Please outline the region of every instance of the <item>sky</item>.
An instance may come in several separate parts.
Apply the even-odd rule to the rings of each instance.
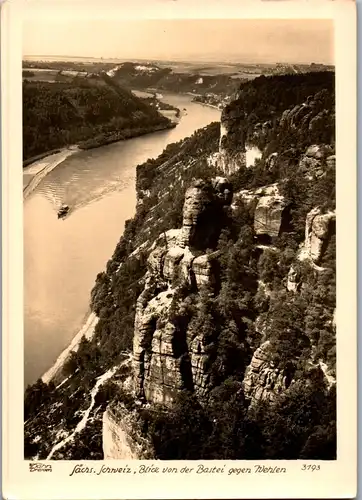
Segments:
[[[326,19],[179,19],[145,19],[148,13],[162,16],[175,1],[158,0],[157,6],[164,5],[162,10],[142,8],[126,8],[119,3],[117,7],[102,0],[102,11],[97,7],[92,12],[92,4],[85,5],[80,2],[77,9],[67,0],[62,0],[62,5],[48,0],[47,8],[39,1],[29,1],[24,15],[23,32],[23,55],[28,56],[69,56],[129,59],[147,59],[260,63],[287,62],[304,63],[317,62],[333,64],[333,21]],[[179,8],[178,16],[183,13]]]

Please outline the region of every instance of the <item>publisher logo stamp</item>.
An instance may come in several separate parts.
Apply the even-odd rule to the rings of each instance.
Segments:
[[[29,471],[32,472],[52,472],[52,466],[48,464],[36,463],[29,463]]]

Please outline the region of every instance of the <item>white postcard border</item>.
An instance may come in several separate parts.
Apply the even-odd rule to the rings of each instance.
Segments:
[[[195,462],[155,462],[125,461],[91,462],[50,461],[52,473],[29,472],[29,462],[23,459],[23,297],[22,196],[21,61],[21,16],[22,2],[14,0],[2,5],[1,32],[2,59],[1,63],[2,85],[2,160],[3,276],[3,498],[32,499],[162,498],[351,498],[356,495],[357,417],[357,331],[356,200],[356,28],[355,5],[353,1],[317,2],[290,1],[286,2],[253,2],[217,1],[182,2],[139,0],[131,7],[129,3],[104,1],[100,7],[94,2],[87,2],[86,16],[103,15],[154,18],[232,18],[236,17],[271,18],[333,18],[335,23],[337,147],[337,379],[338,434],[336,461],[280,461],[204,462],[205,466],[225,467],[225,473],[203,474],[172,473],[144,474],[112,474],[82,473],[70,475],[77,462],[99,470],[102,464],[112,467],[128,466],[137,469],[142,463],[148,466],[195,467]],[[230,467],[249,467],[253,469],[256,464],[288,469],[286,473],[263,474],[254,473],[227,474]],[[312,472],[300,470],[303,464],[321,464],[321,470]],[[85,2],[74,2],[74,17],[80,14]]]

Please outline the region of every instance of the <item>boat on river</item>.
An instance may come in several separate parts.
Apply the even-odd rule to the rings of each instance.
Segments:
[[[58,211],[58,219],[61,218],[63,218],[68,214],[69,210],[69,206],[64,204],[63,204]]]

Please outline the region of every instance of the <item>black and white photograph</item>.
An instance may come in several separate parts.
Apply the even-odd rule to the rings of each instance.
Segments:
[[[181,461],[194,461],[195,473],[205,475],[220,472],[239,480],[248,473],[287,473],[288,463],[309,464],[309,476],[339,459],[337,400],[340,394],[337,339],[346,332],[339,327],[338,270],[338,169],[348,168],[337,154],[336,31],[334,18],[302,17],[184,18],[101,16],[72,15],[70,4],[41,17],[39,2],[28,0],[22,24],[23,369],[23,458],[34,471],[43,460],[54,468],[59,461],[74,461],[68,476],[100,469],[104,460],[110,471],[118,459],[131,466],[141,460],[150,475],[166,461],[170,469]],[[86,469],[88,460],[97,468]]]
[[[126,22],[62,23],[43,24],[31,18],[24,27],[23,91],[24,229],[24,339],[25,343],[24,456],[31,460],[176,459],[181,460],[336,459],[336,335],[335,88],[333,24],[330,20],[147,20]]]

